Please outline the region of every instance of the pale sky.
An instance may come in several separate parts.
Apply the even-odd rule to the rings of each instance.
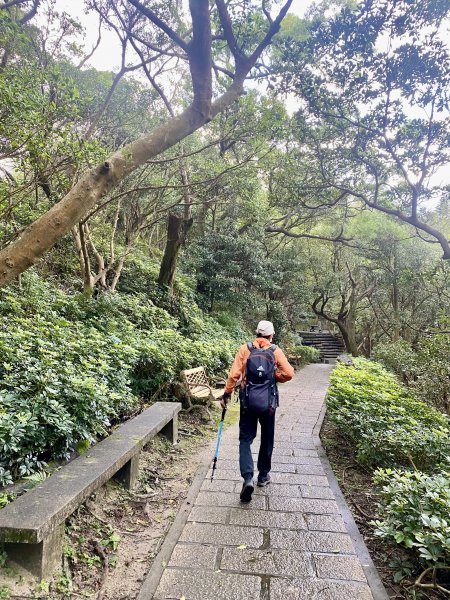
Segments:
[[[87,64],[99,70],[108,70],[117,71],[120,65],[120,48],[118,43],[116,34],[103,29],[102,37],[102,41],[99,47]],[[65,11],[70,15],[77,18],[86,29],[86,48],[91,49],[97,40],[98,30],[98,16],[93,12],[86,14],[83,0],[57,0],[56,5],[58,11],[61,12]],[[308,7],[313,3],[313,0],[293,0],[290,12],[299,16],[303,16]],[[35,20],[39,23],[39,18]]]
[[[117,72],[120,66],[120,48],[116,34],[103,28],[102,31],[102,40],[100,46],[85,66],[91,66],[99,70],[105,70]],[[98,34],[98,15],[94,12],[86,13],[84,0],[56,0],[56,7],[59,12],[66,12],[80,21],[86,30],[86,52],[89,52],[96,42]],[[302,17],[308,8],[313,4],[314,0],[293,0],[290,13]],[[434,184],[440,186],[448,184],[449,180],[449,175],[447,169],[441,168],[431,177]],[[286,107],[289,113],[295,112],[299,108],[298,101],[295,97],[290,95],[285,100]],[[39,23],[39,12],[35,22],[39,25],[44,23]]]

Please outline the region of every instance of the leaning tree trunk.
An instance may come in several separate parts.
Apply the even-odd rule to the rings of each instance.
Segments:
[[[193,223],[193,218],[187,219],[178,215],[170,214],[168,219],[167,240],[159,274],[158,283],[164,287],[172,288],[176,267],[178,257],[180,249],[186,240],[187,234]]]
[[[189,0],[189,9],[192,17],[191,40],[187,42],[147,8],[134,0],[128,0],[158,28],[166,33],[187,55],[192,84],[193,99],[191,105],[180,114],[117,151],[102,164],[84,173],[64,198],[27,227],[16,240],[0,251],[0,288],[33,265],[69,231],[107,194],[130,174],[156,156],[167,150],[199,129],[217,115],[233,104],[242,95],[244,81],[275,34],[280,30],[281,24],[293,1],[287,0],[274,20],[268,14],[269,28],[250,55],[245,55],[236,43],[225,1],[216,0],[225,40],[233,55],[236,67],[232,77],[232,83],[224,93],[213,102],[212,67],[212,41],[210,8],[208,0]]]

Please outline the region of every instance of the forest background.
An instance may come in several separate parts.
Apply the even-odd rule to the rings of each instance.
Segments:
[[[448,410],[449,210],[449,87],[448,8],[444,2],[394,2],[387,12],[384,2],[322,3],[311,6],[303,19],[286,13],[291,3],[217,2],[209,20],[209,39],[203,39],[194,25],[206,16],[180,3],[101,2],[93,0],[85,6],[98,20],[100,34],[116,35],[123,59],[118,72],[99,71],[86,65],[96,48],[82,45],[83,24],[58,9],[58,2],[8,2],[0,7],[1,62],[0,71],[0,242],[2,330],[0,336],[2,401],[0,479],[3,484],[41,468],[46,461],[104,433],[113,421],[133,412],[142,394],[146,399],[173,382],[182,368],[204,364],[212,376],[226,369],[238,344],[249,337],[258,318],[274,320],[278,340],[294,352],[301,341],[297,332],[318,319],[341,335],[349,353],[379,356],[439,409]],[[156,148],[155,131],[174,138]],[[197,66],[200,46],[211,62]],[[187,116],[188,127],[180,126],[180,115]],[[299,109],[287,112],[286,103]]]
[[[181,369],[204,365],[210,377],[223,376],[239,344],[252,337],[255,323],[262,318],[275,322],[276,339],[290,355],[313,361],[317,356],[302,344],[300,332],[317,321],[343,338],[347,353],[380,360],[398,379],[360,360],[353,388],[338,369],[330,394],[330,412],[347,436],[361,446],[358,461],[387,469],[376,476],[389,487],[384,497],[392,498],[394,486],[408,484],[401,493],[414,505],[417,539],[425,539],[424,526],[433,530],[426,542],[410,541],[402,529],[410,517],[378,525],[382,536],[421,547],[421,566],[447,564],[450,550],[445,510],[438,524],[423,522],[422,486],[431,486],[442,507],[450,505],[446,445],[450,407],[450,237],[449,4],[443,0],[401,0],[325,1],[312,4],[301,18],[289,11],[292,2],[240,0],[193,1],[86,0],[86,11],[98,24],[98,39],[84,44],[83,22],[64,12],[58,0],[2,0],[0,14],[0,485],[8,485],[84,448],[109,432],[112,426],[157,398],[172,398]],[[120,50],[121,64],[116,71],[101,71],[89,65],[105,34]],[[416,471],[416,487],[411,490],[410,467]],[[398,454],[398,447],[411,447],[410,454]],[[399,516],[395,505],[384,514]]]
[[[181,369],[205,364],[211,377],[223,375],[240,343],[251,338],[255,323],[263,317],[274,321],[277,339],[291,354],[311,358],[298,333],[318,320],[343,337],[347,352],[378,358],[401,378],[415,396],[449,413],[450,383],[449,305],[450,301],[449,122],[449,7],[445,1],[404,1],[322,2],[311,6],[303,18],[287,13],[291,3],[267,2],[156,2],[88,0],[85,7],[98,18],[99,40],[87,48],[83,41],[83,25],[49,0],[11,0],[0,4],[0,441],[0,486],[43,469],[51,459],[68,457],[75,448],[81,450],[154,397],[170,397]],[[116,37],[122,64],[116,72],[95,70],[88,64],[105,31]]]

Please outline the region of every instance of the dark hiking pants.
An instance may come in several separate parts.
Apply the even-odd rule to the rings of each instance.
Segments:
[[[259,420],[261,431],[261,442],[259,452],[257,465],[260,477],[265,477],[271,471],[271,460],[274,443],[275,419],[275,411],[272,413],[267,411],[259,415],[241,409],[239,427],[239,439],[240,469],[242,477],[245,479],[253,477],[254,466],[251,449],[251,445],[257,433],[257,425]]]

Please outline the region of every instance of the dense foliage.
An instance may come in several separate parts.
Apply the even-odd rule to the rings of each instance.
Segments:
[[[179,320],[163,309],[159,308],[144,294],[108,295],[94,299],[83,295],[67,293],[31,274],[23,280],[22,289],[2,290],[0,303],[0,485],[43,468],[49,459],[65,456],[78,445],[88,443],[105,434],[113,423],[135,411],[140,395],[148,398],[156,391],[174,381],[182,369],[202,365],[213,375],[227,368],[237,346],[245,337],[245,333],[236,328],[231,332],[211,318],[203,315],[188,296],[188,288],[177,307],[184,316],[184,328],[180,327]]]
[[[349,368],[340,365],[334,371],[327,401],[330,417],[355,444],[358,451],[358,458],[367,465],[388,467],[405,466],[434,471],[450,454],[450,427],[449,420],[446,416],[411,396],[405,388],[397,381],[395,376],[386,371],[381,365],[360,358],[355,360],[355,368]]]
[[[339,365],[334,372],[327,402],[331,419],[337,424],[341,433],[350,438],[357,449],[357,459],[376,469],[374,480],[380,487],[380,519],[374,523],[376,534],[414,551],[424,568],[436,568],[448,566],[450,558],[449,530],[450,499],[449,490],[450,424],[447,416],[412,396],[410,391],[399,383],[395,376],[379,364],[362,359],[354,359],[354,366]],[[398,571],[400,579],[406,574],[402,571]]]
[[[430,564],[434,567],[447,567],[450,563],[450,473],[446,472],[435,475],[430,475],[416,471],[412,472],[398,471],[387,469],[378,469],[375,473],[374,482],[381,487],[381,515],[383,519],[375,522],[377,535],[393,541],[417,552],[424,565]]]
[[[412,348],[404,339],[390,344],[381,344],[375,347],[374,357],[399,376],[408,387],[424,401],[450,414],[450,335],[438,331],[430,332],[418,341],[416,348]]]

